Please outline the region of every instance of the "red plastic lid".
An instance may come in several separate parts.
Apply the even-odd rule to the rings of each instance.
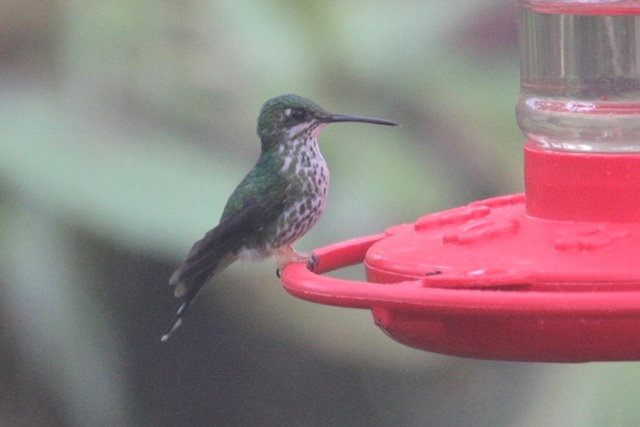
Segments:
[[[506,360],[565,362],[604,360],[640,360],[640,271],[637,260],[640,250],[640,155],[575,154],[543,151],[528,143],[525,152],[526,198],[520,194],[481,201],[464,207],[425,216],[414,223],[392,227],[386,233],[329,246],[316,252],[321,260],[315,274],[300,264],[291,264],[284,269],[282,277],[285,288],[294,295],[312,301],[328,304],[371,309],[376,324],[393,338],[412,347],[458,356]],[[364,261],[368,282],[364,283],[330,278],[316,274]]]

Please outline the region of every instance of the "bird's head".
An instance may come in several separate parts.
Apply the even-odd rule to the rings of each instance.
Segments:
[[[387,120],[349,115],[333,114],[326,111],[311,100],[295,95],[288,94],[276,97],[269,100],[264,104],[259,114],[257,132],[262,141],[263,152],[283,141],[297,139],[300,135],[309,134],[312,138],[316,138],[320,130],[327,124],[337,122],[361,122],[392,126],[397,126],[397,124]]]

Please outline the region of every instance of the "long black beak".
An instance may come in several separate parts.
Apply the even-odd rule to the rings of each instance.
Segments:
[[[325,118],[323,121],[327,123],[342,122],[358,122],[369,123],[387,126],[398,126],[398,124],[394,122],[388,120],[373,118],[351,115],[334,114]]]

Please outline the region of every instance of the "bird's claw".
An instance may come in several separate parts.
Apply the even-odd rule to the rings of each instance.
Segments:
[[[317,254],[313,252],[312,251],[306,261],[306,263],[307,269],[313,272],[318,265],[319,263],[319,258]]]
[[[305,256],[298,260],[291,262],[305,262],[306,266],[308,270],[313,271],[317,267],[319,263],[319,259],[318,255],[313,252],[308,253],[310,254],[305,254]],[[281,279],[282,269],[284,267],[276,269],[276,276]]]

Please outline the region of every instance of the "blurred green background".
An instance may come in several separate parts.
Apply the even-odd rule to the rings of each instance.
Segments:
[[[185,324],[167,344],[159,339],[178,305],[166,283],[194,241],[216,224],[228,195],[256,160],[260,145],[255,133],[256,116],[264,100],[283,93],[302,94],[334,112],[374,116],[398,121],[403,127],[391,129],[356,125],[333,125],[321,133],[321,145],[332,172],[332,189],[324,219],[296,246],[301,251],[381,231],[387,226],[488,197],[522,191],[522,142],[513,112],[518,93],[516,0],[322,1],[105,0],[98,2],[4,0],[0,2],[0,405],[0,426],[194,426],[235,425],[322,426],[326,425],[381,426],[575,426],[632,425],[640,422],[635,395],[640,374],[636,364],[543,365],[469,360],[426,353],[395,344],[374,326],[369,312],[316,305],[289,296],[280,286],[273,261],[233,266],[200,296]],[[352,268],[346,275],[362,276]]]

